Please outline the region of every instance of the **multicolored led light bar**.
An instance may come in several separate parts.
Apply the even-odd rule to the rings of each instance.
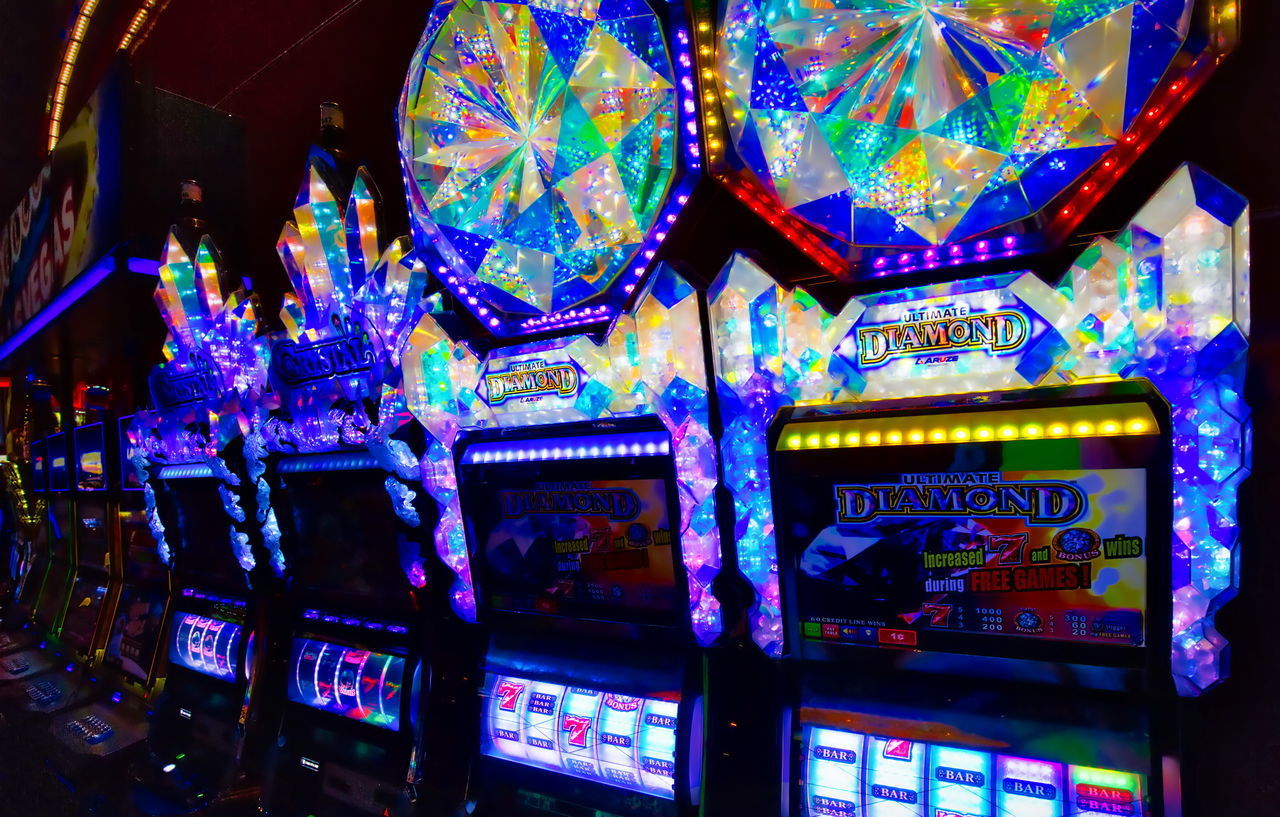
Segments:
[[[1144,817],[1148,812],[1145,803],[1145,777],[1134,773],[1080,766],[902,738],[872,735],[807,725],[803,731],[804,771],[802,778],[803,813],[808,817],[926,817],[1100,817],[1105,814]]]
[[[777,445],[777,450],[790,450],[1025,440],[1061,439],[1158,434],[1155,416],[1147,405],[1139,403],[932,414],[901,417],[884,417],[816,423],[791,423],[784,427]]]
[[[465,464],[480,463],[526,462],[555,460],[666,456],[671,454],[670,437],[664,432],[585,436],[523,441],[518,443],[480,443],[467,447],[462,460]]]
[[[289,699],[294,702],[392,731],[399,731],[406,659],[402,657],[348,647],[313,639],[295,638],[290,665]]]
[[[490,673],[485,680],[481,752],[488,756],[673,801],[679,729],[679,699],[661,699],[618,694],[600,690]]]
[[[1248,206],[1244,199],[1199,169],[1186,164],[1175,173],[1114,240],[1096,239],[1054,289],[1032,274],[1011,274],[854,298],[837,314],[830,314],[805,292],[785,290],[748,259],[736,257],[709,291],[718,392],[726,427],[719,447],[734,507],[739,569],[758,593],[751,615],[753,638],[768,654],[780,656],[784,643],[766,430],[778,410],[786,406],[992,391],[1104,379],[1147,377],[1171,405],[1174,499],[1171,550],[1174,562],[1172,671],[1180,693],[1194,696],[1223,679],[1226,641],[1213,625],[1217,610],[1236,593],[1239,534],[1237,492],[1251,465],[1250,411],[1242,396],[1249,327]],[[1019,421],[1017,439],[1027,439],[1028,424]],[[911,428],[902,428],[903,441],[910,441]]]

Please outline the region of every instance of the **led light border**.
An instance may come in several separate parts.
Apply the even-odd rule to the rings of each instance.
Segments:
[[[678,177],[640,247],[624,267],[606,292],[588,299],[586,303],[545,315],[525,316],[510,313],[487,304],[453,271],[411,214],[415,243],[419,252],[435,270],[440,281],[498,338],[509,338],[558,333],[568,330],[588,331],[608,324],[622,313],[657,261],[663,244],[702,175],[703,149],[699,135],[700,108],[694,76],[695,64],[688,27],[682,22],[672,22],[672,18],[689,17],[687,6],[680,12],[681,0],[640,0],[647,3],[667,34],[676,81],[677,138],[683,157],[683,168],[677,168]],[[403,171],[406,190],[412,189],[413,179],[406,166]]]
[[[796,450],[1025,440],[1068,439],[1151,435],[1157,433],[1155,418],[1149,407],[1141,403],[1123,403],[1112,405],[1092,405],[1063,408],[1033,408],[1022,410],[979,411],[953,414],[935,414],[818,422],[790,423],[783,427],[776,450]]]
[[[61,126],[64,113],[66,100],[72,77],[84,39],[97,7],[99,0],[85,0],[77,10],[60,63],[59,70],[49,98],[49,116],[47,142],[47,150],[53,152],[61,135]]]
[[[1038,252],[1062,243],[1190,99],[1236,45],[1240,32],[1238,0],[1199,0],[1193,13],[1204,13],[1208,29],[1203,50],[1177,71],[1168,71],[1150,95],[1143,111],[1135,117],[1129,132],[1096,163],[1037,212],[976,237],[913,250],[848,245],[791,213],[746,171],[733,168],[726,159],[726,145],[731,142],[723,115],[715,65],[718,21],[708,0],[695,0],[694,51],[700,56],[700,85],[706,162],[710,175],[808,257],[835,278],[889,275]],[[997,253],[986,253],[977,244],[1012,237],[1017,238],[1013,247],[1002,244]],[[1029,223],[1036,228],[1030,233],[1022,232]],[[842,254],[846,247],[853,252],[849,259]],[[1186,53],[1185,43],[1178,56]]]
[[[478,443],[467,448],[462,459],[464,464],[476,464],[584,459],[667,456],[672,452],[668,436],[664,431],[638,434],[567,437],[524,441],[516,443]]]

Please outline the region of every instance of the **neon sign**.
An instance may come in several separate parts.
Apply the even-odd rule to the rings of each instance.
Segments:
[[[545,396],[569,397],[577,394],[580,383],[579,372],[572,363],[559,363],[549,364],[544,358],[510,362],[508,370],[486,374],[484,379],[487,392],[486,402],[492,406],[500,405],[511,399],[519,399],[523,402],[534,402]]]
[[[907,313],[901,321],[858,329],[859,362],[865,366],[873,366],[895,356],[916,356],[957,351],[986,350],[997,353],[1015,351],[1025,343],[1029,335],[1028,319],[1020,312],[1008,310],[985,313],[969,310],[968,305],[960,305],[923,309]],[[942,362],[923,357],[917,363]],[[952,355],[946,362],[956,362]]]

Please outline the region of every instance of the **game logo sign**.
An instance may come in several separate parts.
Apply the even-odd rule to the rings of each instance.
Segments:
[[[30,453],[32,473],[32,487],[34,492],[44,492],[48,489],[47,464],[47,446],[43,439],[30,443]]]
[[[486,513],[474,519],[477,546],[482,553],[495,606],[509,610],[558,614],[590,614],[608,611],[665,611],[675,609],[675,572],[671,525],[668,515],[666,481],[661,479],[535,481],[526,486],[500,485],[486,496]]]
[[[491,365],[493,369],[485,373],[481,382],[480,395],[489,406],[507,411],[528,411],[548,409],[573,404],[583,383],[580,369],[567,354],[552,351],[534,355],[523,355],[494,361]]]
[[[925,647],[938,632],[1020,637],[1091,644],[1143,646],[1147,583],[1146,474],[1142,468],[1092,470],[1001,471],[883,474],[833,485],[829,524],[810,525],[797,543],[797,595],[802,614],[802,636],[815,640]]]

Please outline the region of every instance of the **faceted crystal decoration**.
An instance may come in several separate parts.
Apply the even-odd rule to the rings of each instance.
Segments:
[[[540,0],[530,3],[461,0],[437,6],[413,60],[399,110],[400,145],[419,243],[429,243],[456,274],[472,308],[484,319],[475,297],[504,312],[537,316],[563,311],[606,292],[640,248],[665,203],[675,170],[677,108],[673,65],[659,20],[642,0]]]
[[[839,239],[861,246],[926,246],[966,238],[1038,212],[1127,134],[1187,36],[1192,0],[837,0],[727,0],[720,26],[719,76],[730,134],[742,162],[786,207]]]

